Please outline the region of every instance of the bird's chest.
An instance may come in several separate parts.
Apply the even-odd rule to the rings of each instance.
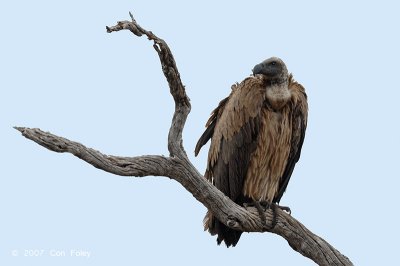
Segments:
[[[290,99],[291,98],[291,94],[289,90],[288,89],[287,85],[275,85],[267,88],[266,95],[266,97],[270,106],[272,107],[272,109],[281,111],[281,110],[287,103]]]
[[[272,202],[278,190],[280,179],[284,172],[289,155],[290,149],[291,134],[292,130],[287,108],[285,107],[278,112],[274,112],[267,109],[263,109],[261,114],[261,126],[257,142],[256,150],[252,154],[248,170],[246,174],[243,193],[254,200],[259,200]]]

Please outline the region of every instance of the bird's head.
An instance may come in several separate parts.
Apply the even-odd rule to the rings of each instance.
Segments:
[[[288,77],[288,71],[285,64],[280,58],[276,57],[272,57],[268,59],[267,59],[260,63],[255,66],[254,67],[252,71],[254,76],[258,74],[261,74],[265,76],[270,80],[278,80],[287,79]]]

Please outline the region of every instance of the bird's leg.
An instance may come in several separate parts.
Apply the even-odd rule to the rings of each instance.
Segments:
[[[270,227],[268,227],[266,226],[267,229],[271,231],[276,226],[277,222],[277,215],[276,210],[277,206],[280,207],[280,206],[275,203],[271,203],[266,201],[261,201],[260,204],[266,207],[265,211],[266,210],[270,208],[272,212],[273,217],[272,218],[272,222]],[[264,220],[265,218],[265,213],[264,215]]]
[[[272,205],[271,203],[271,208],[273,215],[271,227],[271,230],[276,226],[277,222],[277,216],[276,209],[278,205],[273,203]]]
[[[270,230],[271,230],[276,226],[277,222],[277,216],[276,209],[279,208],[284,211],[288,212],[290,216],[291,212],[291,209],[289,207],[285,206],[281,206],[276,203],[273,203],[269,205],[272,210],[273,216],[271,228]]]
[[[271,230],[275,227],[276,223],[276,212],[275,208],[276,208],[275,204],[272,204],[266,201],[252,201],[254,202],[244,204],[244,207],[247,207],[254,206],[257,210],[261,219],[261,221],[264,229],[265,227],[267,230]],[[265,211],[269,209],[270,208],[271,208],[273,213],[273,216],[272,225],[270,226],[267,225],[266,220]]]
[[[260,216],[263,227],[266,227],[267,228],[265,213],[264,213],[266,209],[265,206],[264,206],[260,203],[262,202],[256,201],[253,202],[255,208],[256,208]]]

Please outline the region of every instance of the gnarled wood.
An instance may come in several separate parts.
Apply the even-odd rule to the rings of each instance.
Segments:
[[[111,27],[106,27],[108,32],[112,32],[127,29],[137,36],[145,35],[154,42],[153,46],[159,55],[163,72],[168,82],[171,94],[175,102],[175,111],[168,137],[168,145],[170,156],[148,155],[133,157],[123,157],[107,155],[76,142],[36,129],[21,127],[14,127],[27,138],[52,151],[59,152],[68,152],[87,162],[97,168],[120,176],[166,176],[179,182],[199,201],[212,211],[217,218],[231,228],[248,232],[263,232],[268,231],[263,224],[255,208],[244,208],[236,204],[204,178],[190,162],[182,145],[182,133],[186,119],[191,107],[183,85],[173,56],[167,44],[151,32],[146,30],[139,26],[130,13],[132,21],[122,21]],[[304,225],[285,212],[277,209],[277,224],[271,232],[279,235],[286,239],[292,248],[320,265],[352,265],[351,261],[327,242],[307,229]],[[272,211],[266,210],[267,226],[272,224]]]

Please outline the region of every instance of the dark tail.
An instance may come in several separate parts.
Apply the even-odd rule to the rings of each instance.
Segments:
[[[210,211],[208,211],[204,219],[204,229],[209,231],[211,235],[218,235],[217,240],[218,245],[219,245],[224,241],[227,247],[233,246],[234,248],[238,242],[242,233],[242,231],[240,231],[234,230],[228,227],[219,221],[212,215]]]

